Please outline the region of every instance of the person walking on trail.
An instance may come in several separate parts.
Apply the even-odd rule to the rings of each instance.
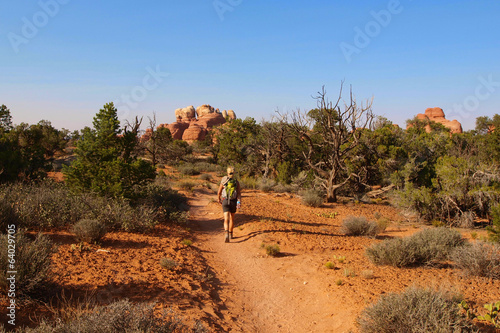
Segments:
[[[239,209],[241,205],[241,190],[239,182],[234,178],[234,167],[227,167],[227,175],[222,178],[218,192],[218,202],[222,205],[224,217],[225,243],[227,243],[233,238],[234,218],[237,209]]]

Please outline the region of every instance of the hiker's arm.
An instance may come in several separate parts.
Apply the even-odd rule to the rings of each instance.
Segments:
[[[218,202],[221,204],[222,203],[221,196],[223,189],[223,183],[221,182],[217,195],[218,197]]]
[[[237,200],[241,202],[241,190],[240,183],[238,180],[237,185]]]

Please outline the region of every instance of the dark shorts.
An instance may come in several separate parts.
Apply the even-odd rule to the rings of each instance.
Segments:
[[[231,199],[228,203],[228,199],[224,198],[222,202],[222,203],[223,212],[228,212],[235,213],[237,209],[237,199]]]

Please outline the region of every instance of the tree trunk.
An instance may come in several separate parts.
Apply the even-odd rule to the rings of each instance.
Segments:
[[[336,190],[339,187],[335,186],[334,182],[335,176],[334,178],[334,173],[331,173],[328,179],[327,184],[327,202],[332,203],[337,202]]]

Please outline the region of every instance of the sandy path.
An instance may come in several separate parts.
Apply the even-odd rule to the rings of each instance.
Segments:
[[[341,311],[334,313],[328,310],[335,301],[334,295],[330,295],[325,287],[315,276],[319,268],[313,263],[313,257],[288,252],[277,258],[267,257],[259,247],[264,236],[256,230],[238,228],[238,218],[245,217],[245,209],[237,213],[237,222],[234,231],[234,239],[229,243],[224,243],[224,237],[222,219],[222,211],[219,205],[209,202],[215,198],[214,194],[197,192],[190,200],[192,218],[195,222],[197,231],[197,244],[203,252],[212,270],[218,286],[218,296],[226,308],[221,311],[228,330],[235,332],[347,332],[351,325],[345,322],[349,314]],[[243,203],[251,198],[243,196]]]

